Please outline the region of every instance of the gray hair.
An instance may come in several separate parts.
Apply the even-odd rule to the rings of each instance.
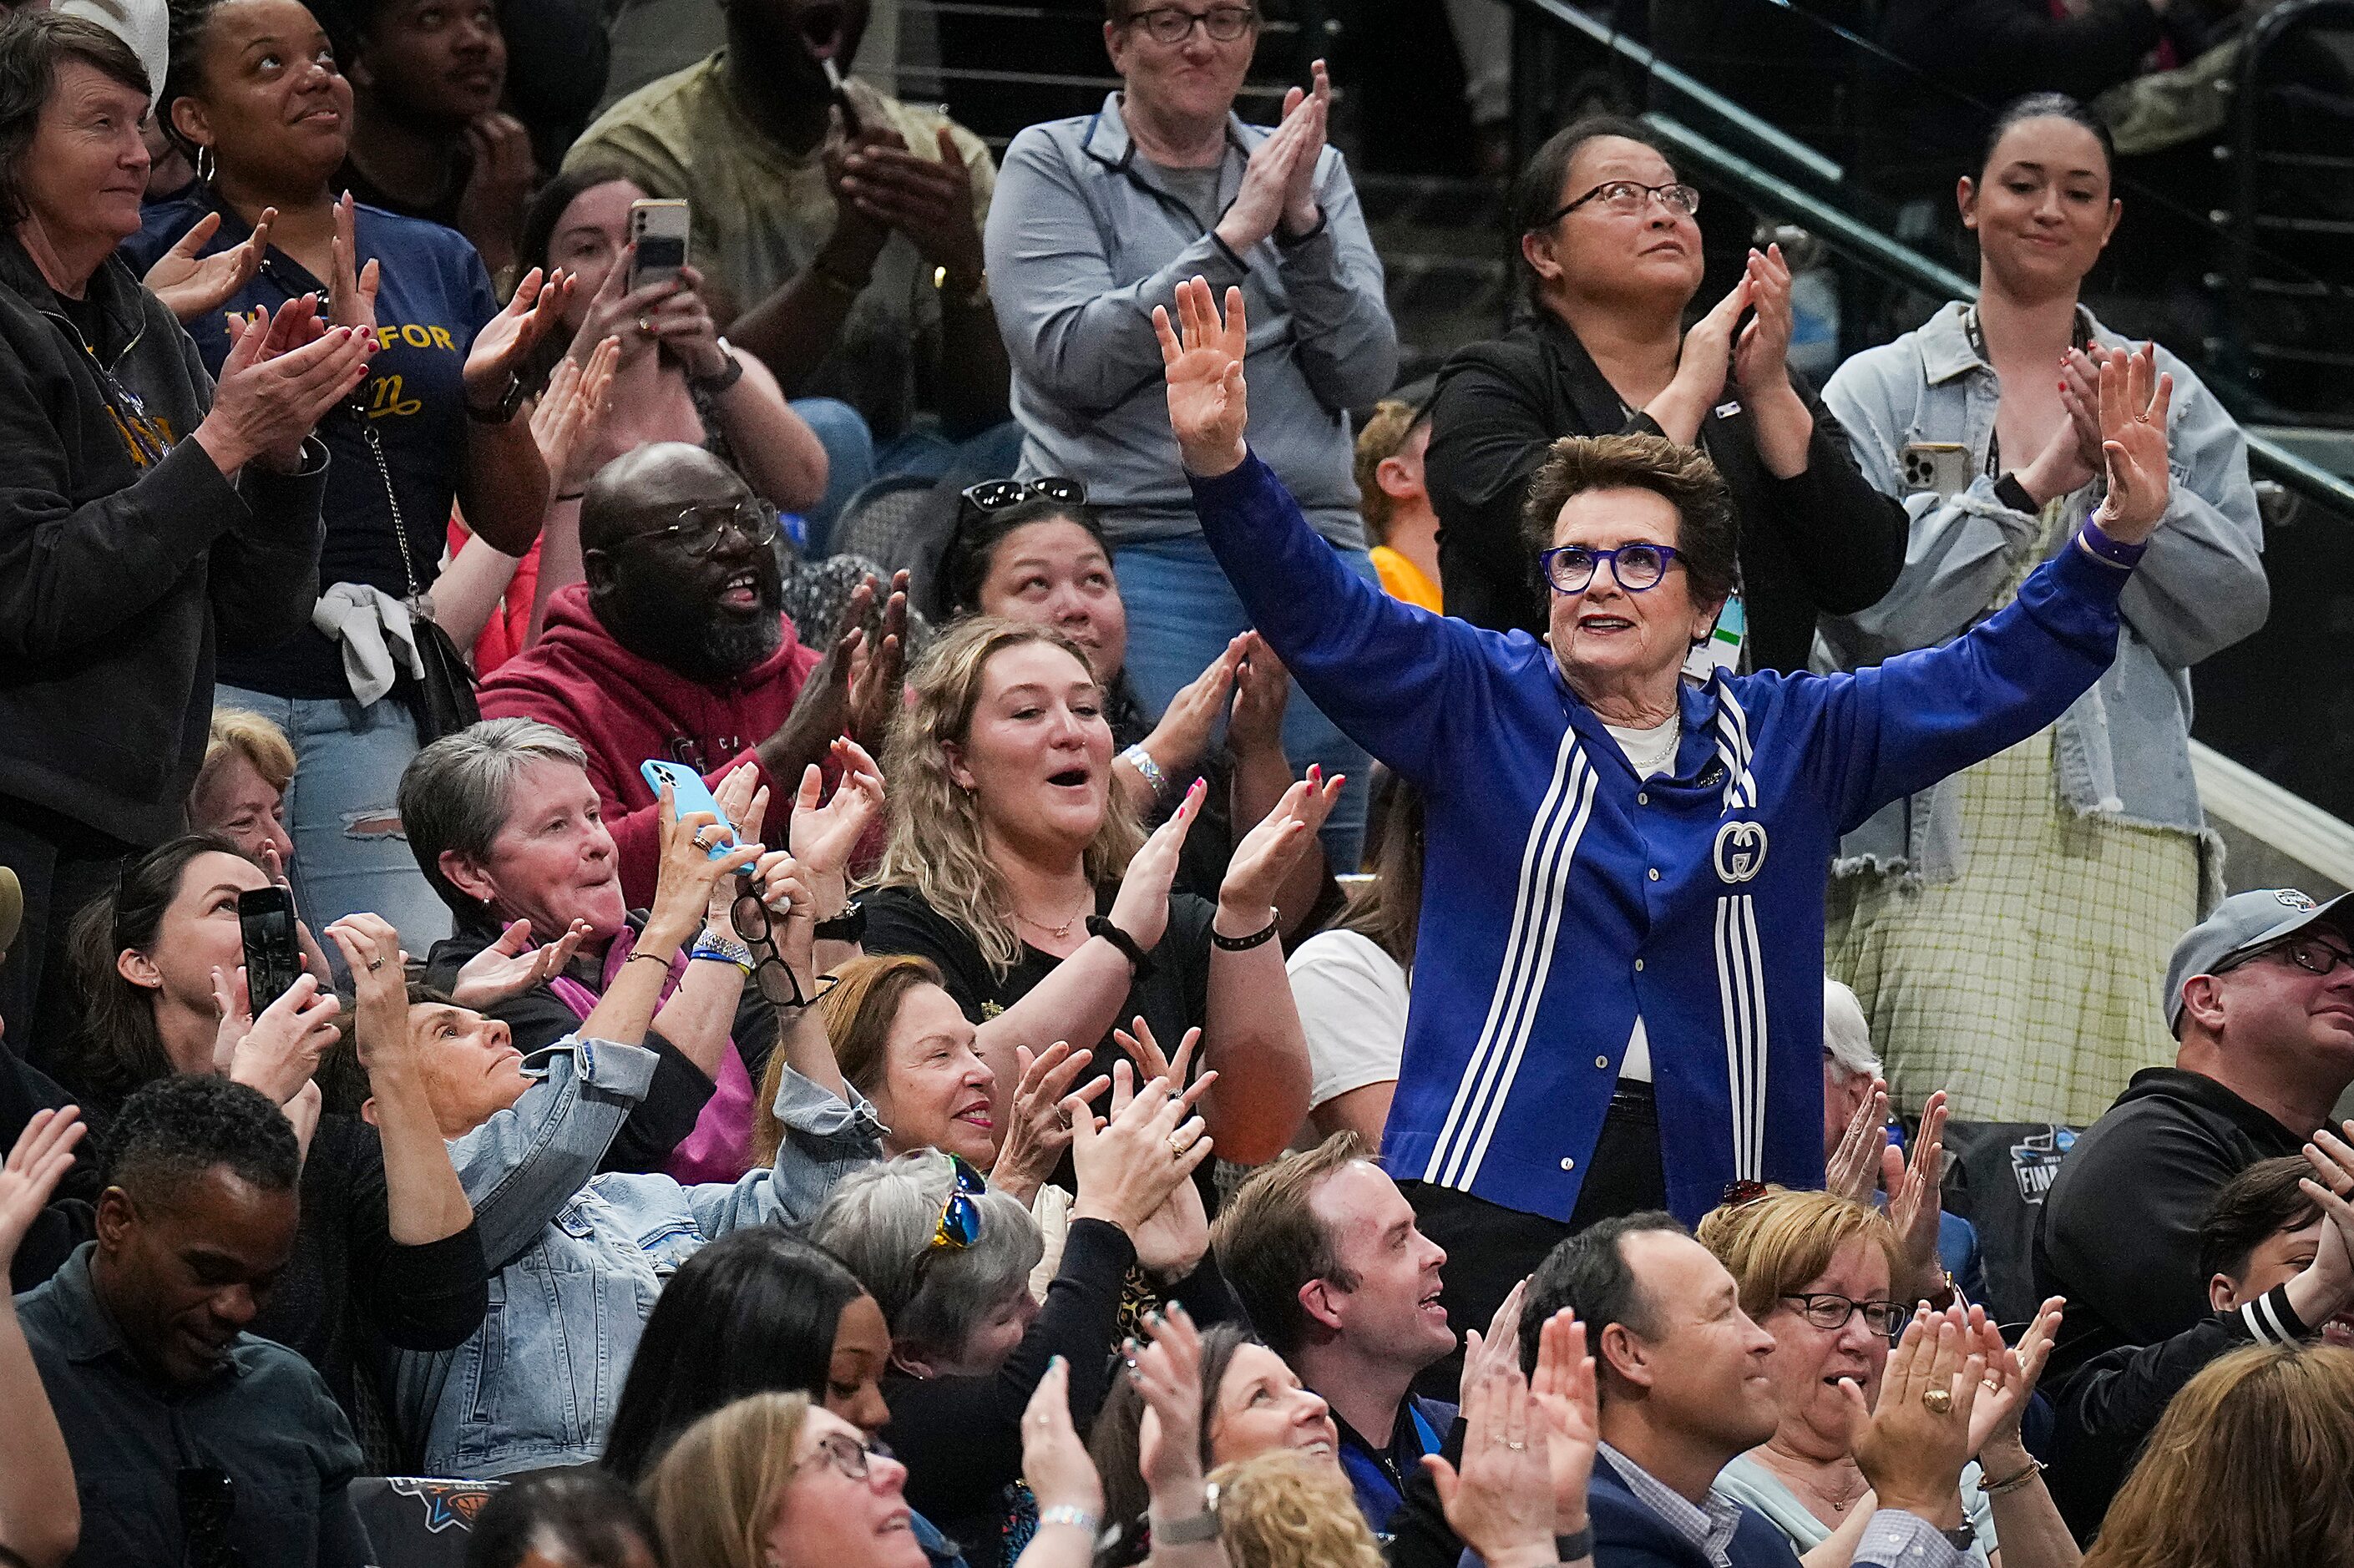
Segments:
[[[398,808],[410,850],[426,879],[453,912],[476,914],[475,902],[449,881],[439,864],[445,851],[479,863],[487,858],[494,840],[508,820],[515,781],[531,763],[542,760],[561,761],[586,769],[588,757],[578,741],[552,726],[523,717],[489,719],[443,737],[422,748],[407,766],[398,787]]]
[[[881,1307],[894,1340],[917,1351],[953,1355],[960,1350],[986,1317],[1025,1283],[1044,1251],[1040,1232],[1025,1205],[995,1188],[976,1197],[981,1216],[978,1237],[964,1248],[930,1246],[955,1184],[951,1160],[938,1150],[912,1151],[850,1173],[834,1187],[809,1227],[808,1238],[841,1261]]]
[[[1857,1076],[1876,1077],[1883,1075],[1882,1065],[1874,1054],[1867,1022],[1856,993],[1846,984],[1826,976],[1824,983],[1824,1051],[1846,1079]]]

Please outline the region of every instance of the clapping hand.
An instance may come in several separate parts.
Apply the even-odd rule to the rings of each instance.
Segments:
[[[1733,375],[1745,396],[1754,398],[1789,387],[1787,355],[1794,327],[1791,272],[1776,243],[1761,252],[1750,250],[1744,272],[1753,314],[1734,343]]]
[[[1880,1178],[1883,1155],[1890,1146],[1886,1132],[1887,1087],[1884,1080],[1876,1076],[1850,1119],[1840,1145],[1827,1162],[1825,1191],[1857,1202],[1869,1202]]]
[[[1274,895],[1330,813],[1347,780],[1341,774],[1325,780],[1320,766],[1310,765],[1306,778],[1293,783],[1266,819],[1253,828],[1236,846],[1219,892],[1220,907],[1246,919],[1261,919],[1273,905]],[[1246,936],[1262,927],[1254,924],[1247,928],[1225,929],[1223,934],[1232,937]]]
[[[568,355],[559,361],[530,416],[531,428],[545,466],[559,492],[578,490],[601,467],[605,455],[596,439],[612,408],[610,386],[622,352],[620,337],[610,335],[597,341],[585,361]]]
[[[481,1012],[546,983],[564,971],[592,928],[587,920],[575,920],[555,943],[533,948],[531,921],[519,918],[508,924],[497,938],[460,969],[450,991],[452,1000],[462,1006]]]
[[[1148,1343],[1135,1352],[1129,1373],[1146,1404],[1139,1429],[1139,1467],[1156,1509],[1166,1517],[1186,1518],[1198,1510],[1203,1491],[1200,1423],[1203,1399],[1200,1337],[1182,1304],[1172,1302],[1145,1322]]]
[[[287,472],[298,464],[302,445],[319,419],[341,404],[363,380],[374,342],[369,334],[347,327],[323,328],[318,317],[319,297],[308,293],[271,312],[259,308],[250,318],[231,316],[226,324],[231,345],[215,384],[212,405],[192,435],[224,475],[230,475],[257,459]]]
[[[1238,758],[1258,752],[1281,752],[1283,721],[1291,685],[1288,669],[1256,630],[1241,634],[1244,656],[1235,673],[1235,694],[1227,735],[1229,747]]]
[[[1192,1093],[1179,1094],[1165,1079],[1154,1079],[1130,1096],[1131,1070],[1123,1061],[1113,1068],[1113,1114],[1100,1128],[1087,1103],[1074,1097],[1064,1102],[1073,1127],[1072,1156],[1079,1187],[1071,1217],[1104,1219],[1130,1237],[1212,1152],[1214,1142],[1200,1117],[1193,1115]]]
[[[5,1275],[23,1240],[74,1161],[73,1150],[88,1131],[76,1106],[58,1109],[42,1108],[30,1117],[0,1170],[0,1275]]]
[[[1193,1273],[1209,1246],[1209,1224],[1200,1192],[1190,1180],[1172,1186],[1167,1198],[1131,1234],[1140,1266],[1155,1280],[1172,1283]],[[1147,1079],[1166,1083],[1182,1091],[1180,1097],[1189,1106],[1199,1101],[1217,1077],[1215,1071],[1205,1071],[1189,1084],[1188,1074],[1202,1034],[1198,1027],[1188,1029],[1173,1061],[1163,1054],[1146,1020],[1140,1015],[1133,1019],[1134,1033],[1115,1029],[1114,1041],[1140,1065]],[[1114,1072],[1114,1108],[1119,1106],[1120,1063]]]
[[[1019,1078],[1007,1116],[1007,1129],[989,1174],[991,1184],[1028,1204],[1073,1140],[1072,1125],[1060,1107],[1074,1096],[1088,1104],[1111,1086],[1110,1077],[1100,1075],[1075,1090],[1077,1078],[1093,1059],[1091,1052],[1059,1040],[1034,1056],[1026,1045],[1015,1047]]]
[[[1985,1320],[1982,1308],[1973,1308],[1973,1327],[1978,1330],[1988,1370],[1972,1421],[1974,1452],[1983,1457],[1991,1453],[2023,1461],[2025,1454],[2020,1436],[2020,1423],[2030,1399],[2047,1363],[2062,1321],[2065,1298],[2047,1298],[2025,1329],[2016,1348],[2004,1346],[1999,1328]],[[2011,1472],[2020,1467],[2017,1462],[1986,1466],[1990,1471]]]
[[[1171,420],[1184,468],[1194,476],[1205,478],[1225,474],[1239,465],[1248,453],[1244,439],[1247,418],[1245,365],[1248,346],[1246,308],[1240,288],[1228,288],[1223,323],[1208,282],[1199,276],[1177,285],[1176,302],[1180,329],[1172,329],[1166,308],[1155,306],[1152,320],[1161,349]]]
[[[1555,1562],[1555,1509],[1545,1427],[1517,1362],[1501,1359],[1488,1363],[1483,1376],[1466,1389],[1462,1414],[1465,1429],[1460,1472],[1440,1455],[1426,1455],[1421,1462],[1433,1478],[1447,1523],[1490,1568],[1542,1568]]]
[[[376,305],[380,285],[380,267],[377,259],[371,258],[362,266],[357,261],[355,199],[347,189],[333,207],[334,228],[331,242],[329,318],[333,323],[374,333],[376,324]]]
[[[945,269],[950,278],[970,289],[983,270],[982,240],[975,220],[970,171],[949,127],[936,130],[937,159],[918,156],[895,138],[862,137],[843,153],[836,189],[869,222],[906,235],[925,260]]]
[[[1125,870],[1108,917],[1112,925],[1127,934],[1142,950],[1149,951],[1159,944],[1167,928],[1169,895],[1186,837],[1202,803],[1206,785],[1197,777],[1172,814],[1146,839]]]
[[[1028,1402],[1022,1422],[1023,1477],[1042,1513],[1063,1509],[1099,1520],[1105,1503],[1100,1478],[1075,1428],[1069,1410],[1068,1363],[1061,1355],[1053,1356]]]
[[[2100,366],[2100,418],[2107,492],[2094,517],[2103,532],[2121,544],[2144,543],[2163,521],[2170,493],[2168,422],[2173,386],[2170,375],[2156,370],[2154,342],[2129,355],[2105,356]]]
[[[1248,632],[1236,635],[1204,670],[1173,694],[1158,724],[1142,744],[1164,774],[1173,779],[1193,776],[1208,745],[1211,733],[1226,703],[1241,662],[1248,649]]]
[[[1545,1321],[1541,1330],[1540,1349],[1530,1393],[1543,1419],[1547,1445],[1547,1460],[1555,1510],[1554,1532],[1575,1535],[1586,1527],[1588,1488],[1600,1439],[1596,1361],[1587,1352],[1585,1327],[1564,1307]]]
[[[804,768],[788,828],[788,844],[820,892],[829,895],[828,912],[836,911],[846,899],[847,864],[866,830],[882,809],[886,793],[882,774],[867,751],[849,737],[837,737],[829,750],[839,769],[839,780],[832,797],[822,803],[822,772],[814,762]]]
[[[878,639],[864,645],[873,651],[861,660],[854,649],[854,666],[850,684],[848,724],[851,736],[871,749],[881,749],[905,702],[904,664],[910,574],[904,568],[893,574],[882,615]],[[865,585],[870,603],[876,591],[871,577]]]
[[[522,278],[507,305],[477,333],[463,366],[464,394],[471,407],[486,412],[502,401],[509,379],[535,344],[558,323],[576,287],[576,279],[557,269],[545,274],[535,266]]]
[[[258,271],[277,213],[275,207],[264,207],[247,241],[208,256],[199,254],[217,233],[223,219],[218,212],[208,212],[151,266],[142,281],[185,326],[224,306]]]
[[[1897,1286],[1907,1300],[1929,1299],[1943,1294],[1946,1284],[1938,1246],[1942,1220],[1943,1131],[1948,1112],[1946,1092],[1938,1089],[1928,1097],[1908,1163],[1899,1149],[1884,1142],[1880,1155],[1883,1185],[1888,1195],[1888,1216],[1901,1242]]]
[[[1858,1425],[1851,1451],[1883,1508],[1910,1511],[1941,1529],[1954,1528],[1962,1518],[1957,1480],[1971,1454],[1972,1413],[1984,1386],[1986,1357],[1958,1308],[1934,1313],[1924,1308],[1915,1315],[1886,1364],[1877,1405],[1867,1416],[1860,1386],[1852,1377],[1840,1380]]]

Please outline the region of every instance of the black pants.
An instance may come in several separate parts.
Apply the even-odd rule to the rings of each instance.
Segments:
[[[76,913],[119,885],[122,864],[134,848],[47,809],[0,796],[0,863],[15,871],[23,887],[24,915],[21,931],[0,964],[0,1022],[5,1022],[8,1044],[19,1057],[80,1093],[87,1089],[66,1053],[80,1018],[67,951],[67,933]]]
[[[1568,1223],[1493,1203],[1459,1191],[1416,1181],[1401,1181],[1401,1189],[1416,1212],[1418,1229],[1447,1251],[1441,1300],[1458,1336],[1474,1328],[1485,1335],[1494,1313],[1517,1282],[1530,1275],[1558,1243],[1604,1219],[1664,1207],[1665,1185],[1655,1098],[1648,1084],[1626,1082],[1614,1094],[1575,1210]],[[1416,1381],[1416,1393],[1451,1402],[1458,1397],[1462,1356],[1459,1350],[1426,1370]]]

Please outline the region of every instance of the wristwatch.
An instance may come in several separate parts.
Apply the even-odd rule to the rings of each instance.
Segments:
[[[740,381],[745,374],[744,362],[723,334],[716,340],[723,357],[724,368],[709,376],[691,377],[693,387],[705,395],[714,397],[724,394]]]

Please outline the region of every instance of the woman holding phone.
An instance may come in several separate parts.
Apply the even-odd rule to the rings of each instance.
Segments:
[[[123,254],[140,270],[201,228],[200,259],[260,240],[258,268],[222,305],[184,323],[216,376],[228,350],[228,318],[315,294],[334,323],[368,331],[377,347],[352,406],[320,421],[328,452],[320,608],[297,633],[275,646],[225,649],[219,668],[220,697],[275,721],[293,743],[302,767],[287,799],[297,890],[307,916],[326,922],[360,908],[380,912],[420,948],[447,927],[443,913],[408,863],[394,800],[401,770],[423,739],[405,701],[412,679],[393,652],[426,615],[453,501],[485,539],[520,555],[539,529],[549,479],[515,393],[514,371],[570,297],[567,282],[531,272],[502,311],[474,248],[452,229],[357,205],[330,185],[349,148],[353,100],[322,26],[299,0],[200,0],[175,11],[171,65],[155,115],[206,175],[184,197],[153,207]]]

